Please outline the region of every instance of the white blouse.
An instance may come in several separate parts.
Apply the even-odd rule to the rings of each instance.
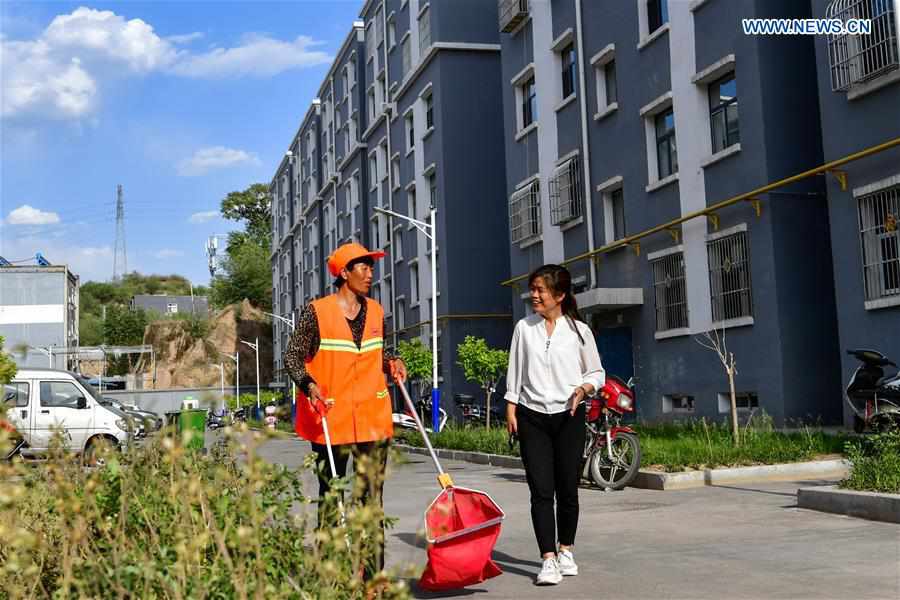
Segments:
[[[507,388],[505,398],[508,402],[520,404],[535,411],[550,414],[566,411],[568,401],[577,386],[590,383],[597,391],[605,382],[605,375],[593,333],[587,324],[561,317],[556,321],[552,334],[548,337],[544,318],[537,313],[522,319],[517,323],[512,338],[506,384]],[[584,340],[583,345],[573,327],[574,323]]]

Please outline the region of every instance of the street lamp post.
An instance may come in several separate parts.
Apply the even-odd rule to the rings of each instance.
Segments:
[[[279,320],[289,326],[292,334],[294,333],[296,324],[295,323],[295,315],[292,311],[290,320],[285,317],[263,311],[267,315],[271,317]],[[296,400],[296,384],[291,378],[292,390],[292,406]]]
[[[49,367],[53,369],[53,353],[52,346],[48,346],[44,347],[32,347],[48,357],[49,363]]]
[[[436,210],[433,204],[430,208],[430,224],[414,218],[386,209],[374,207],[375,212],[402,219],[412,224],[432,242],[431,269],[431,281],[432,293],[431,297],[432,357],[432,421],[433,431],[438,432],[440,428],[440,391],[438,387],[437,314],[437,283],[436,279],[437,269],[436,236]]]
[[[255,344],[244,340],[239,341],[255,350],[256,366],[256,376],[257,398],[257,410],[260,411],[260,387],[259,364],[259,343],[258,338],[255,338]]]
[[[223,355],[236,362],[235,377],[235,396],[236,404],[235,409],[237,409],[239,405],[239,367],[240,363],[239,358],[239,352],[235,351],[234,355],[228,354]]]

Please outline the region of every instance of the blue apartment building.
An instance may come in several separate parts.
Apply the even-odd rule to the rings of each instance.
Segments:
[[[744,417],[764,411],[779,425],[815,422],[850,425],[842,390],[854,366],[843,350],[867,345],[900,359],[900,145],[900,70],[896,0],[371,0],[365,3],[273,177],[273,296],[278,314],[288,316],[332,289],[323,262],[336,245],[351,240],[386,250],[371,294],[385,306],[390,340],[431,338],[431,260],[436,260],[440,378],[446,407],[454,394],[476,392],[455,363],[455,348],[467,334],[485,337],[492,346],[507,347],[515,321],[530,312],[525,276],[543,263],[564,263],[572,271],[579,305],[595,333],[608,372],[635,381],[639,416],[649,420],[725,417],[729,410],[728,380],[716,354],[697,343],[714,330],[737,359],[737,406]],[[842,18],[871,18],[875,29],[869,37],[744,35],[742,18]],[[375,210],[385,209],[426,221],[432,204],[437,208],[437,242],[433,247],[416,228]],[[276,371],[286,381],[281,362],[290,327],[276,322]]]

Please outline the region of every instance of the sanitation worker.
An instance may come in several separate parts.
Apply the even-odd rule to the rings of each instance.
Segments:
[[[326,415],[338,477],[345,477],[349,456],[353,456],[356,469],[356,495],[362,503],[371,502],[383,507],[382,493],[389,444],[393,433],[392,410],[386,375],[402,383],[406,380],[406,366],[400,358],[384,351],[385,322],[383,309],[378,302],[368,297],[372,281],[375,261],[386,256],[382,251],[370,251],[358,243],[347,243],[337,248],[327,261],[328,270],[334,278],[335,293],[311,302],[303,311],[284,356],[284,365],[299,388],[295,429],[298,436],[311,442],[319,472],[319,528],[327,527],[328,511],[323,500],[330,489],[331,475],[321,417],[322,412]],[[364,570],[367,579],[383,567],[384,538],[382,522],[381,540],[374,552],[375,562]]]

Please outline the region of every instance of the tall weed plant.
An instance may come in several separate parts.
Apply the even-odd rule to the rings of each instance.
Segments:
[[[842,488],[856,490],[900,494],[900,428],[895,428],[866,438],[847,442],[846,450],[851,466],[849,477],[840,484]]]
[[[17,460],[0,465],[0,598],[242,598],[357,599],[379,593],[381,598],[409,598],[408,585],[383,571],[363,580],[363,566],[374,564],[374,547],[383,540],[381,508],[352,501],[346,509],[346,519],[330,519],[335,526],[316,531],[314,500],[304,494],[300,473],[263,461],[256,452],[265,435],[228,429],[224,440],[206,455],[185,449],[184,440],[161,436],[144,448],[123,455],[109,454],[103,466],[86,470],[79,459],[56,450],[49,460],[36,464]],[[10,434],[0,429],[0,457],[10,442]],[[349,487],[345,479],[335,489]]]

